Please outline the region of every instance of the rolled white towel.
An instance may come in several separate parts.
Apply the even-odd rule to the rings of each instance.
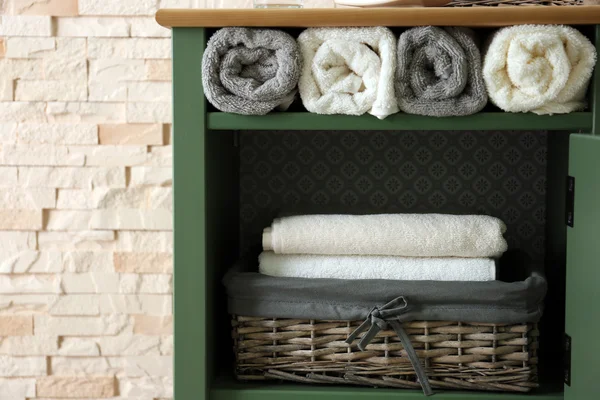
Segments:
[[[414,257],[374,256],[332,256],[301,254],[302,255],[277,254],[270,252],[263,252],[259,257],[259,272],[263,274],[278,277],[317,278],[348,279],[421,280],[448,281],[490,281],[495,279],[496,273],[496,264],[493,259],[485,258],[436,258]]]
[[[281,254],[375,255],[390,255],[412,257],[499,257],[507,248],[507,243],[503,237],[506,227],[502,221],[494,217],[478,215],[411,214],[380,214],[376,215],[309,215],[288,217],[274,220],[272,226],[263,232],[263,248]]]
[[[299,84],[299,91],[304,105],[308,111],[321,114],[338,114],[361,115],[367,112],[381,119],[399,111],[394,88],[394,79],[396,64],[396,38],[387,27],[344,27],[342,28],[310,28],[302,32],[298,38],[298,42],[303,59],[303,64]]]
[[[590,41],[576,29],[567,26],[539,25],[522,25],[504,28],[495,33],[490,43],[484,58],[483,73],[490,100],[504,111],[515,112],[532,112],[538,114],[568,113],[585,107],[585,94],[596,60],[596,50]]]

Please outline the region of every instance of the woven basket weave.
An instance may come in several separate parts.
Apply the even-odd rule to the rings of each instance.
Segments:
[[[420,385],[415,378],[415,373],[399,340],[393,331],[380,331],[363,353],[355,345],[349,346],[344,341],[362,321],[324,321],[289,319],[275,319],[234,316],[232,320],[237,379],[243,380],[283,380],[315,384],[350,384],[383,387],[418,389]],[[434,388],[521,392],[527,392],[537,386],[537,351],[539,333],[535,324],[500,325],[484,324],[469,324],[457,322],[428,322],[418,321],[403,324]]]
[[[446,6],[453,7],[463,7],[486,6],[570,6],[583,5],[585,0],[454,0]]]

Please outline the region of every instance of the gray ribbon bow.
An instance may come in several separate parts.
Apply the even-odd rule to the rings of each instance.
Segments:
[[[365,351],[366,347],[377,334],[381,330],[385,330],[390,327],[394,330],[407,353],[425,395],[428,396],[433,394],[432,388],[420,362],[419,358],[414,349],[408,336],[397,317],[408,310],[408,303],[405,297],[400,296],[381,307],[373,307],[366,319],[355,331],[351,333],[345,342],[351,345],[362,332],[368,329],[367,333],[359,340],[358,347],[361,351]]]

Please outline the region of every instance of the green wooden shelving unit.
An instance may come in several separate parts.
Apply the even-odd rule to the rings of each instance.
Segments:
[[[443,400],[592,400],[600,397],[600,342],[593,336],[600,330],[599,297],[597,288],[600,281],[600,246],[596,245],[600,229],[600,138],[594,135],[600,133],[600,80],[598,72],[593,78],[589,111],[553,116],[484,112],[467,117],[433,118],[403,114],[395,114],[381,121],[371,116],[328,116],[299,112],[274,113],[263,116],[246,116],[210,111],[203,94],[200,72],[203,51],[212,27],[237,25],[268,26],[311,26],[316,17],[327,15],[338,25],[372,25],[384,20],[380,25],[411,26],[417,15],[419,24],[486,26],[506,25],[508,21],[539,23],[554,23],[561,20],[573,24],[600,24],[600,7],[544,7],[514,9],[509,7],[486,9],[435,9],[430,12],[398,9],[385,11],[329,10],[320,14],[312,10],[277,12],[207,10],[185,11],[160,10],[156,20],[173,29],[175,241],[175,400],[311,400],[315,399],[348,400],[422,399],[421,391],[319,386],[308,386],[274,383],[239,383],[232,376],[229,330],[225,306],[226,301],[220,282],[222,275],[237,257],[239,213],[239,151],[236,147],[236,130],[281,131],[344,130],[402,131],[407,130],[535,130],[550,131],[548,149],[553,162],[548,168],[548,240],[551,258],[567,264],[566,302],[561,298],[549,300],[566,308],[567,332],[573,338],[571,387],[563,388],[561,375],[542,372],[541,388],[528,394],[440,391],[433,398]],[[565,178],[568,173],[576,177],[577,187],[575,226],[567,228],[564,221],[565,203]],[[600,26],[594,29],[596,47],[600,49]],[[556,365],[542,365],[542,370],[556,371]],[[552,344],[560,351],[561,342]],[[570,148],[570,173],[567,168]]]
[[[564,115],[540,116],[533,114],[511,114],[499,112],[484,112],[469,116],[437,118],[406,114],[394,114],[383,120],[379,120],[370,115],[355,116],[337,115],[322,115],[305,112],[288,112],[274,113],[263,116],[248,116],[218,112],[209,112],[208,117],[208,129],[215,130],[391,130],[395,131],[408,130],[527,130],[587,131],[591,131],[593,122],[593,114],[589,112],[580,112]]]

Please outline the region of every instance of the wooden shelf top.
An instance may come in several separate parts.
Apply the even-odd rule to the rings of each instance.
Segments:
[[[416,7],[404,8],[378,8],[362,9],[358,8],[300,9],[164,9],[157,11],[156,19],[159,24],[166,27],[225,27],[229,26],[280,27],[323,27],[346,26],[419,26],[427,25],[450,26],[491,27],[526,24],[560,24],[573,25],[600,24],[600,6],[510,6],[506,7],[480,7],[446,8],[441,7],[421,8]]]

